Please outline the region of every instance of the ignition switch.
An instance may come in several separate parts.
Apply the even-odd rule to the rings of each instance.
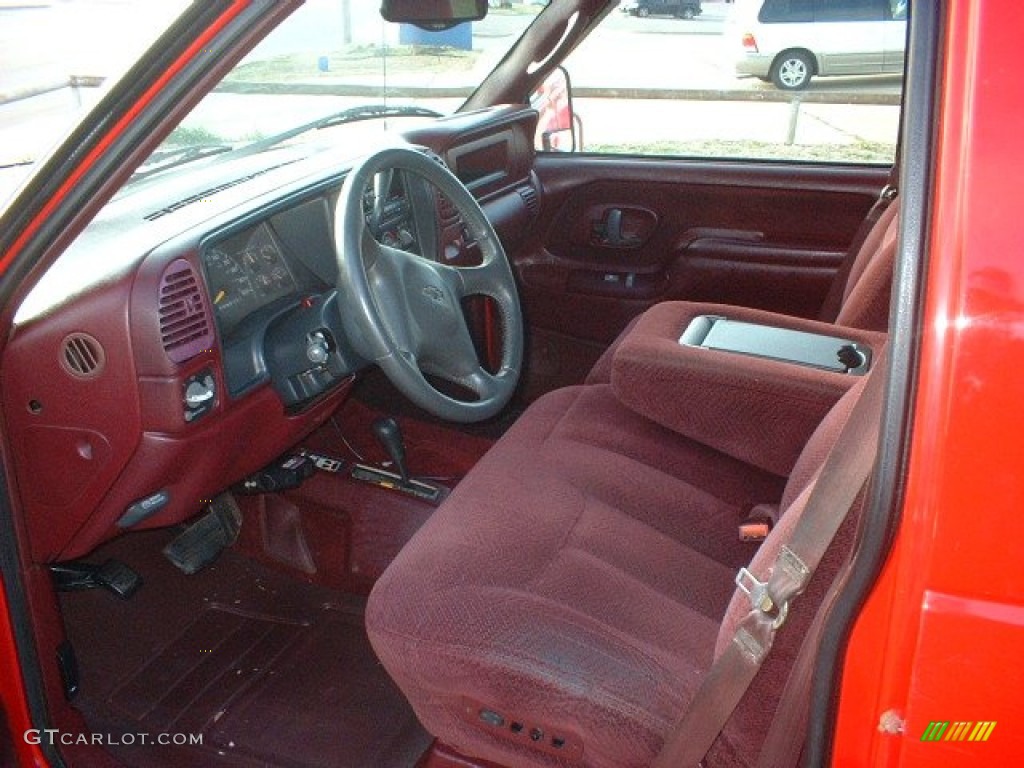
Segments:
[[[191,376],[185,381],[183,397],[183,415],[186,422],[191,423],[212,410],[216,401],[216,383],[211,369],[206,369]]]
[[[333,347],[333,341],[325,330],[319,330],[308,334],[307,338],[306,355],[310,362],[318,366],[326,364],[330,353]]]

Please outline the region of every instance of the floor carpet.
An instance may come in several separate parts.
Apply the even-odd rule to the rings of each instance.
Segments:
[[[109,544],[89,558],[96,563],[115,556],[141,573],[145,584],[130,601],[120,601],[103,591],[62,594],[62,608],[81,671],[82,689],[75,702],[94,730],[107,733],[192,734],[202,737],[202,745],[163,746],[135,744],[115,748],[116,756],[131,766],[254,766],[363,768],[370,766],[411,768],[431,741],[373,654],[363,628],[363,605],[358,599],[282,575],[229,550],[207,569],[189,578],[178,572],[159,553],[169,536],[167,532],[131,534]]]

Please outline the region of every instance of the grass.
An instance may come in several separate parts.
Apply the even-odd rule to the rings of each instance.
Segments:
[[[320,72],[319,57],[306,54],[290,54],[240,65],[225,79],[229,82],[287,82],[307,79],[311,76],[336,75],[378,75],[384,70],[386,54],[386,67],[389,75],[411,72],[436,74],[470,70],[476,63],[479,53],[445,47],[421,46],[398,46],[385,48],[374,45],[355,45],[327,53],[328,67],[327,72]]]
[[[167,149],[176,149],[180,147],[211,145],[219,145],[239,143],[243,144],[257,141],[266,137],[261,131],[249,131],[242,135],[234,136],[229,136],[218,133],[202,125],[195,126],[179,126],[172,131],[161,146]]]
[[[755,159],[801,160],[840,162],[891,163],[894,155],[894,144],[860,140],[850,144],[800,144],[788,145],[758,141],[705,140],[701,141],[658,141],[645,143],[631,142],[596,144],[584,143],[585,152],[624,154],[713,158],[717,157]]]
[[[224,143],[224,138],[216,133],[202,126],[179,126],[169,134],[164,143],[170,146],[183,146],[217,144]]]
[[[877,142],[860,141],[849,144],[831,144],[787,145],[756,141],[705,140],[701,141],[672,141],[601,143],[585,143],[584,151],[590,153],[679,157],[794,160],[839,162],[892,163],[895,145]],[[166,146],[180,146],[227,143],[226,138],[203,126],[178,126],[165,141]],[[261,139],[261,134],[253,133],[242,138],[245,142]]]

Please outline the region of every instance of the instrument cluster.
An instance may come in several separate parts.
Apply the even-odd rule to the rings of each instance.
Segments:
[[[233,235],[205,249],[203,259],[210,296],[222,335],[228,336],[244,318],[278,299],[298,291],[296,280],[270,227],[265,222]]]

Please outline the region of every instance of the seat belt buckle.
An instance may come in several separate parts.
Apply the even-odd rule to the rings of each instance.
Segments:
[[[734,580],[737,587],[749,597],[753,608],[766,613],[770,612],[774,607],[774,602],[768,592],[767,587],[767,582],[762,582],[750,571],[745,567],[741,567]]]
[[[770,532],[771,528],[770,523],[765,520],[752,520],[748,519],[740,524],[738,528],[739,540],[745,542],[760,542],[765,540]]]
[[[788,602],[778,606],[768,589],[768,582],[762,582],[750,571],[745,566],[738,571],[734,581],[738,589],[746,594],[750,600],[752,608],[771,618],[773,628],[778,629],[784,622],[788,613]]]
[[[752,508],[746,518],[738,526],[739,541],[750,542],[759,542],[765,540],[778,519],[778,506],[771,504],[758,504]]]

